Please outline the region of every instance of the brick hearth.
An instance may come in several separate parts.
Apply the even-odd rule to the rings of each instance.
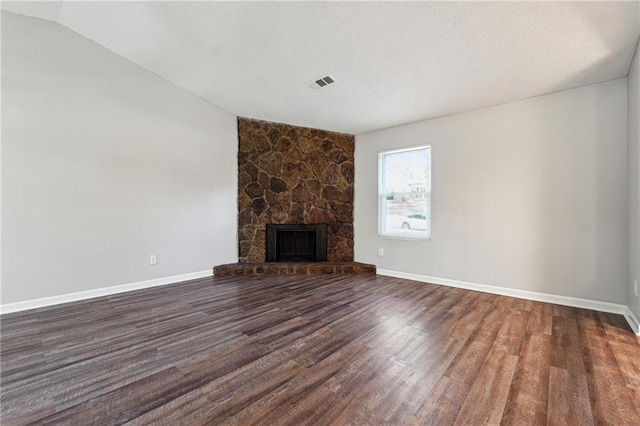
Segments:
[[[272,263],[237,263],[215,266],[212,273],[217,276],[242,276],[265,275],[305,275],[338,274],[376,275],[376,266],[357,262],[322,262],[308,263],[294,262],[288,263],[280,262]]]

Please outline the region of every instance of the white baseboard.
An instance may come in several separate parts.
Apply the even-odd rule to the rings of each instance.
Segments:
[[[500,287],[425,275],[381,269],[376,272],[381,275],[466,289],[507,296],[599,311],[623,315],[636,335],[640,335],[640,321],[627,306],[612,303],[572,297]],[[141,289],[170,284],[184,281],[212,276],[212,269],[203,271],[184,274],[96,289],[0,305],[0,314],[5,314],[71,302],[116,294]]]
[[[624,314],[624,316],[627,321],[635,333],[636,335],[640,336],[640,321],[631,310],[629,307],[626,307]]]
[[[0,314],[4,314],[33,309],[54,305],[99,297],[141,289],[175,283],[184,281],[212,276],[212,269],[203,271],[183,274],[143,281],[107,287],[72,293],[6,304],[0,305]]]
[[[635,333],[639,334],[640,324],[635,316],[628,307],[624,305],[587,299],[571,297],[546,293],[515,289],[488,285],[418,274],[381,269],[377,269],[378,274],[387,276],[460,288],[536,301],[544,302],[611,313],[624,315],[629,324]]]

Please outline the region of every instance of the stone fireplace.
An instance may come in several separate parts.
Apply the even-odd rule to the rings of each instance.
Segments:
[[[339,133],[243,118],[238,118],[239,147],[238,154],[238,252],[239,263],[214,266],[214,275],[233,275],[354,274],[376,275],[376,266],[353,262],[354,136]]]
[[[269,261],[267,253],[267,225],[313,225],[322,224],[326,229],[326,256],[323,260],[331,262],[353,262],[353,212],[354,136],[345,134],[249,119],[238,118],[239,145],[238,162],[238,223],[239,263],[256,263]]]

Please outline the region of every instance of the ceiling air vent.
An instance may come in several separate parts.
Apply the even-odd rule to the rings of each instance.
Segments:
[[[306,83],[306,85],[310,88],[314,90],[319,90],[317,89],[325,88],[330,85],[335,83],[336,79],[332,76],[327,74],[321,77],[319,77],[313,80]]]

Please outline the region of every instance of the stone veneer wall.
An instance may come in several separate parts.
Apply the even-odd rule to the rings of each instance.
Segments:
[[[305,224],[328,223],[328,262],[353,262],[353,191],[354,169],[354,136],[350,135],[243,118],[238,118],[239,145],[238,160],[238,233],[240,262],[265,262],[265,233],[267,223],[286,224],[300,223]]]

